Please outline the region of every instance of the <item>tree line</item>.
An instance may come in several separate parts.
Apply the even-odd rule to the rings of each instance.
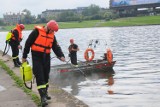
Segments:
[[[53,19],[59,22],[77,21],[82,22],[80,21],[89,20],[104,20],[109,21],[107,20],[115,19],[119,17],[120,16],[113,11],[109,9],[100,8],[100,7],[94,4],[91,4],[91,5],[83,9],[81,13],[74,12],[69,10],[67,10],[55,16],[53,16],[42,18],[41,15],[38,15],[37,18],[34,14],[33,16],[30,11],[26,9],[25,9],[21,12],[27,13],[21,18],[20,23],[28,24],[32,24],[45,23],[52,19]],[[0,19],[0,25],[6,25],[4,24],[2,19]]]

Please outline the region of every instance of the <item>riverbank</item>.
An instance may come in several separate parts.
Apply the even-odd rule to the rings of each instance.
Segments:
[[[160,15],[156,16],[147,16],[135,17],[121,18],[113,20],[108,21],[102,20],[92,20],[88,21],[76,22],[78,21],[72,22],[58,22],[59,26],[61,29],[74,28],[83,28],[100,27],[115,27],[132,26],[153,25],[159,25],[160,23]],[[16,26],[3,26],[5,27],[1,27],[1,32],[2,30],[4,31],[8,31],[14,28]],[[24,30],[32,30],[36,24],[28,24],[30,25],[25,25],[26,29]],[[37,24],[40,25],[45,25],[45,23],[43,24]]]
[[[40,101],[38,92],[36,87],[36,83],[34,83],[32,87],[33,87],[32,90],[27,89],[24,85],[23,83],[19,69],[19,68],[14,67],[13,64],[11,56],[7,55],[6,55],[2,57],[2,51],[0,51],[0,65],[2,69],[6,71],[6,72],[10,77],[10,79],[12,79],[14,85],[10,85],[5,82],[6,83],[5,85],[10,87],[7,90],[7,87],[5,92],[7,96],[9,97],[5,96],[7,97],[5,102],[3,102],[3,105],[6,102],[11,105],[5,106],[2,107],[21,107],[27,105],[30,107],[35,107],[36,104],[39,107],[40,105]],[[55,85],[50,85],[49,92],[49,93],[52,98],[49,102],[48,100],[48,106],[46,107],[88,107],[88,105],[87,105],[73,96],[62,89]],[[11,91],[7,91],[10,89],[12,89],[12,88],[16,90],[20,90],[22,92],[18,94],[20,95],[15,95],[14,96],[14,92],[15,94],[18,92],[16,91],[15,93],[13,89],[11,92],[12,93],[8,93]],[[19,101],[21,97],[20,97],[21,95],[25,96],[24,99],[21,99],[21,102]],[[11,99],[17,99],[16,102],[11,101]],[[0,96],[0,99],[3,99],[3,96],[2,96]],[[7,80],[3,80],[3,81],[7,81],[8,79]],[[15,105],[14,104],[17,105],[18,106],[13,106]],[[1,107],[2,103],[0,105],[0,107]],[[2,92],[3,95],[5,94],[3,94],[4,92]],[[12,95],[13,96],[10,96],[8,95]],[[0,84],[1,86],[2,84],[2,83]],[[8,83],[10,83],[9,81]],[[15,103],[13,104],[11,103]],[[33,104],[34,106],[32,106]],[[21,103],[22,102],[24,103]]]
[[[14,81],[6,72],[1,66],[0,68],[0,82],[1,80],[0,85],[0,107],[37,107],[37,106],[29,96],[22,91],[24,90],[22,90],[18,87],[17,86]]]

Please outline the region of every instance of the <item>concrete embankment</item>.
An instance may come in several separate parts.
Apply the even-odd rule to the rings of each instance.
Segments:
[[[11,78],[3,68],[2,70],[2,65],[1,63],[0,72],[0,107],[34,107],[38,106],[32,99],[34,98],[24,92],[23,88],[19,87],[17,87],[17,85],[15,81],[11,79]],[[50,94],[52,98],[49,102],[48,100],[48,106],[46,107],[88,107],[88,105],[87,105],[81,101],[65,91],[57,86],[58,85],[51,85],[49,88],[49,96]],[[19,68],[14,67],[11,56],[7,55],[6,55],[2,57],[2,51],[0,51],[0,62],[7,66],[9,69],[11,71],[17,76],[21,79],[21,76]],[[32,90],[33,93],[35,93],[35,95],[39,97],[39,95],[36,87],[36,83],[34,82]]]

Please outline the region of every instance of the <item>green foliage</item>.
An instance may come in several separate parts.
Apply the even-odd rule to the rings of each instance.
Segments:
[[[42,18],[39,14],[36,18],[33,14],[32,16],[31,13],[29,10],[25,9],[21,12],[23,12],[23,16],[22,14],[21,19],[19,22],[19,23],[28,24],[41,23],[45,23],[49,21],[50,20],[55,20],[61,22],[73,21],[77,21],[81,22],[83,20],[99,20],[104,19],[104,12],[101,11],[105,11],[98,6],[93,4],[87,7],[83,10],[79,10],[81,11],[75,9],[71,10],[70,9],[66,10],[61,13],[61,12],[56,13],[56,11],[54,14],[54,12],[50,14],[45,17]],[[0,23],[1,25],[1,21]]]
[[[90,16],[98,14],[100,10],[100,7],[93,4],[83,10],[82,15],[86,16]]]
[[[31,12],[29,10],[25,9],[22,11],[24,14],[22,18],[20,23],[27,24],[35,23],[36,19],[36,17],[31,15]]]
[[[5,25],[2,18],[1,20],[0,18],[0,26],[4,26]]]
[[[59,14],[56,20],[59,21],[63,22],[70,21],[75,21],[80,20],[80,19],[79,15],[71,11],[64,11],[66,12],[61,12],[63,13]]]
[[[90,6],[85,8],[85,9],[81,11],[73,10],[67,10],[60,12],[62,13],[56,13],[56,11],[54,15],[52,14],[46,17],[47,22],[48,21],[52,19],[53,19],[60,22],[76,21],[82,22],[80,21],[85,20],[94,20],[103,19],[103,12],[101,15],[101,10],[99,6],[93,4],[91,5]],[[39,21],[40,23],[40,20]]]

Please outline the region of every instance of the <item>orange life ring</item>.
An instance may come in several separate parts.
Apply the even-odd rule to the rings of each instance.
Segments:
[[[106,57],[108,62],[111,63],[113,59],[112,51],[108,48],[107,51]]]
[[[95,56],[94,50],[91,48],[87,48],[84,54],[84,58],[88,61],[92,61],[94,58],[94,54]],[[91,52],[92,54],[90,58],[88,54],[88,53]]]

